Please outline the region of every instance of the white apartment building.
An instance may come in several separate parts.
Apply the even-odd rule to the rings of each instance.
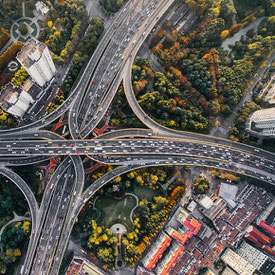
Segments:
[[[24,115],[28,108],[29,108],[30,104],[34,102],[33,98],[25,91],[20,87],[14,86],[13,84],[9,83],[1,90],[0,95],[0,107],[5,111],[10,114],[14,115],[15,117],[20,118]]]
[[[261,110],[256,111],[249,117],[247,122],[246,125],[246,129],[250,134],[255,135],[259,137],[264,137],[275,138],[275,107],[271,108],[269,108]]]
[[[17,59],[26,70],[28,73],[37,84],[42,87],[43,86],[52,79],[56,72],[56,69],[51,57],[49,50],[45,44],[37,40],[32,38],[25,44],[21,50],[17,55]]]

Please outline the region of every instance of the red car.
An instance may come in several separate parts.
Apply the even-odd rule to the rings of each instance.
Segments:
[[[93,85],[95,82],[95,80],[93,80],[92,83]]]

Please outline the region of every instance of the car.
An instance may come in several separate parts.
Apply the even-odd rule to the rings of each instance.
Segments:
[[[93,79],[92,84],[95,84],[95,80],[94,81]]]
[[[144,19],[144,17],[141,17],[141,21],[145,20]]]
[[[78,151],[75,153],[80,154],[80,151]]]
[[[74,146],[76,144],[72,143],[71,146]]]

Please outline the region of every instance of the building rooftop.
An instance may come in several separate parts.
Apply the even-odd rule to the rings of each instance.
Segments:
[[[254,274],[255,270],[256,270],[254,266],[249,263],[244,259],[236,253],[231,249],[227,248],[225,252],[222,256],[221,259],[227,264],[234,270],[238,273],[242,275],[250,275]]]
[[[236,275],[238,274],[234,271],[228,266],[227,265],[223,271],[222,271],[221,275]]]
[[[192,231],[184,232],[183,233],[183,234],[180,233],[174,229],[170,227],[166,230],[169,235],[183,245],[185,244],[187,240],[193,236],[194,235],[190,232]]]
[[[107,275],[107,273],[102,270],[94,264],[91,262],[81,257],[75,256],[74,257],[69,266],[65,275]]]
[[[187,210],[190,210],[188,211],[193,212],[197,205],[197,203],[196,202],[192,200],[190,204],[188,205]]]
[[[211,197],[206,196],[198,203],[203,206],[204,209],[201,210],[202,213],[210,219],[212,220],[213,219],[226,207],[227,203],[221,198],[213,194]]]
[[[146,268],[150,271],[154,268],[159,259],[161,258],[163,253],[170,244],[172,240],[168,235],[163,232],[161,232],[161,233],[157,239],[155,241],[146,255],[143,259],[142,262],[145,268]]]
[[[200,205],[206,209],[210,209],[214,203],[209,197],[205,195],[199,202]]]
[[[32,98],[36,99],[40,92],[41,92],[41,88],[35,83],[32,81],[30,77],[28,77],[22,86],[22,88],[32,96]]]
[[[238,249],[237,250],[237,254],[243,258],[252,265],[258,270],[262,269],[261,268],[268,259],[268,256],[267,256],[259,250],[257,249],[245,242],[242,242]]]
[[[264,222],[273,227],[275,222],[275,201],[274,199],[271,203],[271,204],[268,205],[257,219],[257,223],[258,223],[263,220]]]
[[[183,253],[184,249],[185,248],[177,243],[173,243],[172,247],[171,247],[169,252],[161,261],[158,265],[156,269],[156,271],[157,275],[165,275],[169,274],[171,270],[176,264],[180,257]]]
[[[35,5],[36,9],[39,11],[40,11],[44,14],[48,13],[49,10],[48,6],[44,3],[40,1],[38,1]]]
[[[275,137],[275,107],[271,108],[269,108],[261,110],[256,111],[251,115],[249,117],[246,123],[246,131],[248,131],[252,134],[258,135],[262,136]]]
[[[221,183],[218,196],[221,197],[233,208],[236,206],[235,200],[237,192],[238,192],[238,187],[235,185],[225,183]]]
[[[16,58],[17,58],[20,63],[25,67],[28,68],[32,65],[39,60],[46,46],[45,44],[33,38],[31,38],[22,48],[20,52],[18,53]]]
[[[12,83],[8,83],[0,92],[0,105],[4,110],[7,109],[10,104],[12,104],[16,103],[18,97],[22,91],[23,90],[21,87],[13,85]]]

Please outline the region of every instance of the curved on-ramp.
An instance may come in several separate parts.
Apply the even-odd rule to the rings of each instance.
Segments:
[[[12,170],[1,165],[0,168],[0,173],[11,180],[21,191],[26,199],[29,206],[30,212],[31,213],[32,225],[31,233],[26,256],[25,258],[25,262],[28,262],[30,256],[28,252],[29,251],[31,250],[34,244],[37,234],[37,230],[39,223],[40,212],[38,206],[37,202],[31,190],[25,181],[13,171]]]

